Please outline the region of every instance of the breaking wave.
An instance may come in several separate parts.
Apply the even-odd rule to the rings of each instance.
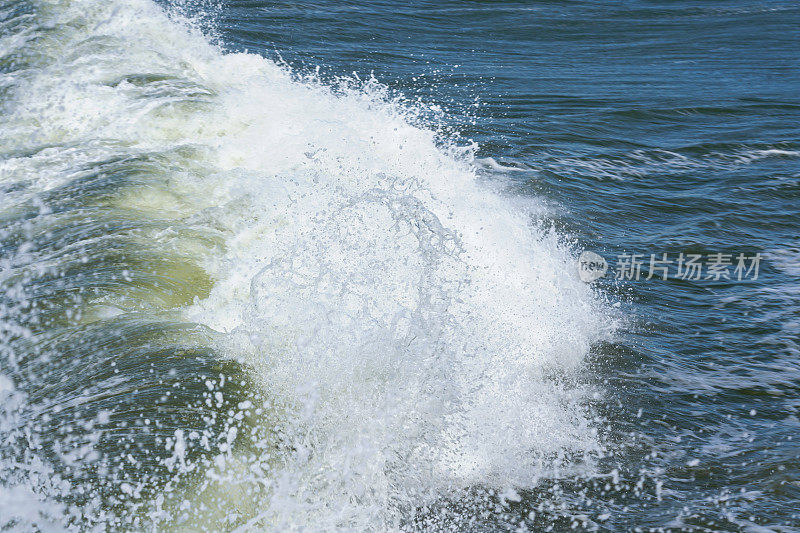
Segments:
[[[447,529],[467,524],[498,500],[518,500],[517,491],[533,489],[541,479],[588,472],[604,448],[587,401],[591,392],[575,375],[592,346],[610,333],[614,326],[598,296],[578,279],[571,250],[556,233],[532,224],[537,201],[508,198],[491,187],[470,146],[464,147],[424,124],[423,114],[374,80],[327,85],[255,54],[225,53],[192,25],[148,0],[111,1],[8,2],[0,13],[0,113],[0,284],[0,527],[90,529],[95,526],[189,530]]]

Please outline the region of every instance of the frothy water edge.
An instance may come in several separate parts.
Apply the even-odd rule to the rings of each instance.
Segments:
[[[0,430],[9,436],[1,458],[9,524],[85,528],[92,523],[132,527],[279,529],[294,528],[335,529],[453,527],[446,511],[436,516],[437,501],[465,498],[478,487],[514,497],[515,490],[535,487],[540,478],[590,471],[603,446],[586,404],[588,391],[571,378],[592,346],[613,332],[613,320],[599,297],[578,279],[571,250],[557,234],[532,226],[528,208],[481,185],[472,150],[460,148],[420,125],[411,107],[390,97],[378,82],[331,88],[253,54],[224,54],[190,26],[170,19],[156,4],[141,0],[122,4],[85,1],[11,5],[3,24],[2,198],[2,348],[4,408]],[[487,504],[485,494],[475,497],[474,514]]]

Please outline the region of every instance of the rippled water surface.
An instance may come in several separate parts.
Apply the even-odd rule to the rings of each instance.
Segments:
[[[0,530],[346,531],[794,531],[800,527],[800,11],[795,2],[347,2],[6,0],[0,12]],[[690,255],[731,257],[727,276],[681,277],[676,260]],[[608,260],[609,271],[591,284],[580,280],[577,257],[587,249]],[[640,279],[616,279],[633,253],[642,258]],[[760,258],[758,274],[735,275],[738,255]],[[650,268],[650,257],[674,260],[666,272]]]

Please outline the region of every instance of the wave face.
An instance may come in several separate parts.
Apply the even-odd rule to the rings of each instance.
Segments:
[[[0,86],[3,122],[0,128],[0,281],[0,435],[0,526],[23,529],[152,528],[186,530],[337,530],[452,529],[496,513],[494,502],[518,499],[516,490],[535,488],[541,479],[589,472],[604,448],[577,373],[592,345],[607,336],[613,326],[597,297],[578,278],[569,248],[553,232],[534,227],[531,214],[542,206],[521,203],[492,190],[473,153],[426,126],[420,110],[394,97],[375,80],[329,86],[254,54],[224,53],[190,24],[148,0],[6,2],[0,14]]]

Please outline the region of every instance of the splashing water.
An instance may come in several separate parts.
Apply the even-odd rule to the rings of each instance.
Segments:
[[[0,358],[1,522],[13,527],[89,528],[94,525],[185,530],[385,529],[452,528],[489,508],[493,497],[514,500],[517,489],[533,489],[540,479],[590,471],[603,446],[586,403],[588,391],[573,378],[591,347],[614,328],[597,295],[579,280],[571,252],[555,233],[532,226],[530,211],[481,183],[472,147],[462,148],[425,125],[419,113],[374,80],[331,87],[257,55],[223,53],[191,25],[146,0],[119,2],[78,1],[10,3],[2,13],[1,241]]]

